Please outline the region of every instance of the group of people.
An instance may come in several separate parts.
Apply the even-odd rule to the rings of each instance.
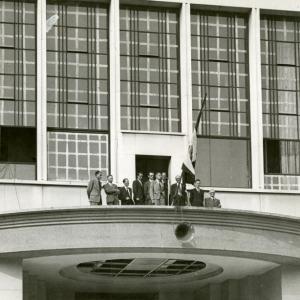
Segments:
[[[90,180],[87,189],[87,194],[91,205],[103,205],[101,192],[104,190],[106,195],[106,201],[107,205],[164,205],[186,206],[189,205],[193,206],[214,207],[221,207],[221,203],[215,196],[215,190],[210,190],[207,197],[205,197],[206,191],[201,188],[201,183],[199,179],[195,180],[193,189],[187,191],[185,186],[183,185],[181,176],[177,175],[175,179],[176,182],[169,187],[167,175],[165,172],[157,172],[155,175],[153,172],[149,172],[147,181],[143,184],[143,173],[139,172],[132,184],[132,188],[128,186],[130,183],[128,178],[123,178],[123,187],[118,187],[113,181],[113,175],[107,175],[107,183],[103,184],[101,180],[102,179],[102,175],[101,171],[96,171],[94,178]]]

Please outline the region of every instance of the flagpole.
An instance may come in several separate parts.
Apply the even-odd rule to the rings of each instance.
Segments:
[[[207,97],[207,93],[205,93],[204,98],[201,102],[201,108],[197,118],[196,123],[194,129],[196,132],[197,133],[201,117],[203,113],[203,112],[206,102]],[[178,192],[180,184],[182,184],[183,187],[183,177],[184,171],[182,170],[180,178],[180,182],[179,185],[177,185],[175,194],[172,201],[172,204],[174,204],[174,199],[177,198],[178,194]],[[192,154],[190,154],[190,159],[192,163]],[[196,151],[193,148],[192,152]]]

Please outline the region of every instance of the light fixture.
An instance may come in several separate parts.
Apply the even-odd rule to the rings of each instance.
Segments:
[[[194,228],[191,223],[185,222],[179,223],[176,227],[174,232],[177,239],[183,243],[189,243],[193,241],[194,237]]]

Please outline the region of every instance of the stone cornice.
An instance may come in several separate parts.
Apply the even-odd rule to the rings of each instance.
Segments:
[[[189,207],[178,211],[174,208],[168,207],[151,207],[147,206],[131,207],[120,207],[105,206],[93,208],[88,207],[39,210],[23,211],[0,214],[0,230],[24,227],[62,225],[112,223],[148,223],[177,224],[182,221],[186,221],[196,225],[244,228],[258,230],[279,232],[289,234],[300,235],[300,218],[290,217],[279,215],[236,210],[196,208]]]

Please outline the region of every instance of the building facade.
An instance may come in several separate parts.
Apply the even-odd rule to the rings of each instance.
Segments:
[[[72,299],[103,299],[116,287],[123,291],[127,281],[131,297],[146,299],[167,299],[190,292],[190,299],[260,299],[297,300],[300,295],[295,283],[300,281],[299,261],[300,173],[300,8],[297,1],[236,1],[232,0],[156,1],[84,1],[8,0],[0,3],[0,194],[3,229],[0,240],[9,239],[10,229],[16,239],[2,248],[3,274],[9,269],[15,275],[16,281],[3,276],[3,282],[17,286],[16,293],[3,299]],[[201,107],[203,111],[197,131],[197,151],[196,174],[204,187],[216,189],[226,213],[198,211],[205,217],[203,223],[195,216],[197,209],[188,208],[180,215],[174,215],[173,208],[131,208],[126,218],[126,209],[99,207],[100,215],[104,217],[107,210],[112,214],[112,220],[101,221],[93,214],[91,221],[104,238],[93,245],[94,237],[85,215],[98,210],[88,208],[86,185],[96,170],[102,170],[104,177],[111,173],[119,186],[125,176],[132,182],[138,172],[165,171],[171,183],[180,172],[190,144],[194,127]],[[128,265],[142,259],[152,259],[149,274],[169,263],[161,258],[186,261],[184,268],[198,272],[191,285],[183,285],[172,293],[177,281],[189,281],[188,274],[174,279],[172,283],[151,279],[156,288],[148,289],[146,278],[139,282],[148,294],[127,278],[97,289],[98,279],[86,281],[82,274],[100,262],[118,264],[117,259],[127,260],[117,276],[129,277]],[[195,224],[197,235],[205,226],[207,234],[201,237],[207,241],[202,244],[198,234],[195,245],[185,247],[167,237],[157,236],[157,232],[172,232],[176,221],[185,219]],[[158,214],[162,220],[155,223],[156,233],[143,242],[143,231],[132,228],[135,222],[141,223],[144,231],[151,232],[152,217],[156,220]],[[209,218],[215,218],[226,227],[223,218],[237,218],[223,233],[226,239],[222,245],[222,230]],[[52,239],[38,240],[44,226]],[[241,244],[230,242],[234,231],[238,231]],[[44,218],[55,219],[51,209],[56,209],[59,220],[46,222]],[[257,252],[249,242],[252,238],[256,245],[264,241]],[[83,229],[75,226],[80,222],[80,212],[84,215]],[[68,288],[69,297],[59,282],[61,277]],[[136,211],[148,216],[145,221],[136,217]],[[114,230],[124,233],[130,231],[128,238],[121,237]],[[67,280],[82,281],[77,288]],[[249,219],[243,236],[243,218]],[[281,287],[275,292],[267,281]],[[63,237],[55,242],[55,229]],[[30,232],[30,218],[37,228]],[[117,219],[118,212],[125,219],[124,224]],[[140,250],[151,245],[153,241],[153,251]],[[272,217],[285,228],[280,231]],[[23,224],[12,226],[7,219]],[[24,231],[23,239],[17,231],[17,227]],[[108,233],[119,243],[110,242]],[[278,239],[278,250],[271,237]],[[216,281],[205,280],[214,274]],[[136,236],[136,245],[128,242]],[[99,295],[88,295],[90,289]],[[57,257],[60,267],[54,267]],[[72,235],[78,230],[82,236]],[[210,233],[217,241],[210,241]],[[244,270],[235,267],[240,263]]]

